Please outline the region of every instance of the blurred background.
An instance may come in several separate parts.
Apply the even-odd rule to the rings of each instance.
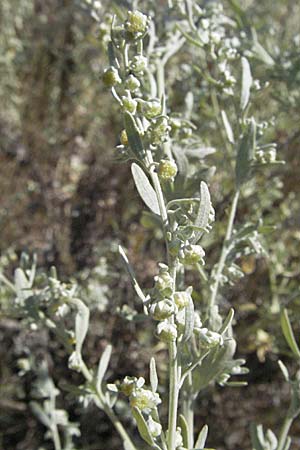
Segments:
[[[156,270],[156,261],[162,258],[161,233],[153,224],[149,225],[141,212],[144,208],[134,190],[129,166],[116,162],[115,149],[122,126],[120,116],[110,95],[102,86],[101,75],[107,64],[105,49],[107,32],[106,12],[116,8],[130,8],[130,2],[102,2],[103,26],[99,28],[82,1],[76,0],[0,0],[0,269],[10,276],[22,252],[37,255],[38,265],[46,270],[55,265],[61,278],[79,283],[83,298],[92,308],[92,323],[85,351],[90,364],[95,364],[107,342],[112,342],[114,350],[110,375],[113,380],[129,375],[143,376],[147,370],[151,345],[151,330],[135,321],[128,320],[135,301],[131,287],[117,253],[118,242],[126,247],[141,282],[149,288]],[[249,422],[254,421],[276,429],[288,403],[287,395],[277,363],[278,356],[289,364],[288,352],[278,325],[278,304],[288,304],[295,311],[292,320],[296,334],[300,334],[299,256],[300,252],[300,90],[300,4],[294,0],[240,1],[262,42],[277,63],[270,69],[260,66],[254,67],[255,75],[271,84],[256,105],[256,113],[260,119],[275,117],[275,126],[271,132],[273,141],[277,142],[279,156],[287,163],[257,178],[257,187],[265,192],[259,199],[259,209],[253,200],[255,192],[250,190],[245,196],[238,217],[262,215],[269,222],[277,225],[276,231],[268,238],[269,258],[246,261],[242,270],[248,275],[226,291],[226,302],[236,307],[238,322],[235,330],[239,344],[238,355],[247,358],[249,388],[214,388],[204,393],[198,402],[197,419],[199,427],[208,422],[211,439],[207,442],[219,450],[250,449]],[[80,377],[67,371],[67,356],[47,331],[31,332],[18,319],[8,316],[0,310],[0,450],[17,450],[52,449],[51,443],[44,440],[45,429],[34,417],[29,407],[35,376],[30,373],[20,376],[19,360],[32,352],[46,360],[55,384],[65,381],[80,383]],[[118,449],[121,445],[104,415],[92,406],[85,409],[64,390],[59,400],[68,411],[72,419],[81,423],[82,434],[77,447],[86,450]],[[222,166],[222,157],[216,152],[207,163],[218,167],[212,193],[217,220],[216,235],[224,233],[230,183],[218,168]],[[207,100],[201,131],[204,138],[219,150],[223,144],[212,134],[215,128],[211,102]],[[208,245],[208,254],[215,262],[219,249],[216,237]],[[293,449],[300,448],[300,426],[296,423],[291,431],[296,440]],[[178,70],[169,77],[173,87],[182,82]],[[165,371],[163,354],[158,353],[161,371]],[[232,2],[223,1],[224,8],[231,13]],[[143,1],[141,8],[154,3]]]

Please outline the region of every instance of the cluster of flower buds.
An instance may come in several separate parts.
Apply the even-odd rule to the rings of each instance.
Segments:
[[[138,407],[142,411],[147,414],[148,414],[160,404],[161,400],[158,394],[153,392],[149,389],[144,389],[145,380],[141,377],[139,378],[126,376],[118,389],[129,398],[130,403],[131,407]]]
[[[258,149],[255,153],[255,159],[256,163],[263,164],[268,164],[275,163],[276,161],[276,144],[270,144],[270,145],[264,148],[262,147]]]
[[[159,164],[157,171],[160,179],[164,181],[173,181],[177,174],[178,169],[176,163],[173,161],[162,159]]]
[[[205,264],[204,260],[205,252],[202,247],[203,246],[190,244],[187,243],[180,248],[179,253],[179,261],[184,265],[192,265],[199,264],[203,265]]]

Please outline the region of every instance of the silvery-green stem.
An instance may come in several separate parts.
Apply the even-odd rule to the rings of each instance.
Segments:
[[[284,450],[289,432],[291,426],[293,422],[293,418],[287,417],[284,422],[281,429],[279,439],[278,445],[276,450]]]
[[[231,237],[233,229],[233,225],[237,209],[237,206],[240,192],[238,189],[235,193],[232,203],[229,217],[227,227],[226,233],[223,244],[220,257],[217,268],[217,270],[212,287],[211,294],[209,301],[209,310],[214,306],[218,292],[222,274],[228,253],[228,242]]]
[[[168,450],[175,450],[176,446],[176,436],[177,418],[178,402],[179,390],[177,350],[176,341],[172,341],[169,345],[169,408],[168,431]]]

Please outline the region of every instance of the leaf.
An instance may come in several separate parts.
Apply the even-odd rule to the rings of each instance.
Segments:
[[[128,440],[124,440],[123,443],[124,450],[136,450],[136,447],[132,445],[132,443]]]
[[[253,446],[253,450],[265,450],[263,445],[265,441],[263,433],[263,429],[262,425],[251,424],[250,428],[250,432],[252,444]]]
[[[142,140],[140,134],[140,132],[136,124],[134,117],[129,112],[125,112],[124,115],[124,124],[128,139],[129,144],[133,152],[138,159],[142,159],[145,155],[145,152],[143,146]]]
[[[157,391],[158,383],[158,378],[156,368],[156,363],[154,358],[152,357],[150,361],[150,380],[151,388],[154,393]]]
[[[209,225],[209,217],[211,210],[211,200],[209,190],[207,184],[203,181],[201,181],[200,186],[200,200],[199,207],[196,219],[195,218],[194,226],[204,229]],[[199,233],[195,233],[195,237],[193,238],[192,242],[195,243],[199,240],[203,232],[197,232]]]
[[[223,109],[221,112],[221,115],[224,126],[228,140],[230,143],[234,144],[234,137],[231,125],[230,124],[225,111]]]
[[[109,364],[112,350],[112,346],[111,345],[107,345],[101,356],[98,366],[97,377],[97,381],[96,379],[97,385],[97,389],[101,390],[101,385],[106,372]]]
[[[234,310],[235,309],[231,308],[226,318],[218,332],[220,334],[224,335],[230,326],[232,322],[234,315]]]
[[[86,336],[88,330],[89,322],[89,310],[88,308],[81,300],[77,299],[72,299],[77,308],[77,312],[75,320],[75,329],[76,347],[76,351],[80,356],[81,352],[82,346]]]
[[[141,412],[138,407],[133,407],[132,409],[132,413],[135,420],[136,420],[137,426],[139,432],[141,437],[151,446],[155,444],[152,436],[149,430],[146,422]]]
[[[172,153],[174,154],[176,161],[176,162],[178,169],[179,174],[183,177],[187,177],[189,169],[189,163],[186,154],[181,147],[178,147],[174,145],[172,149]]]
[[[185,309],[185,326],[183,335],[182,340],[183,343],[187,342],[191,337],[193,333],[194,325],[194,306],[193,301],[191,295],[189,295],[189,302]]]
[[[188,426],[187,422],[185,418],[181,413],[179,416],[179,425],[181,429],[181,433],[183,441],[183,447],[188,448],[189,446],[189,440],[188,438],[189,434],[188,430]]]
[[[252,85],[252,78],[250,66],[248,61],[247,58],[243,57],[241,58],[242,68],[242,78],[241,97],[240,106],[243,111],[246,107],[249,101],[250,95],[250,89]]]
[[[125,252],[121,246],[119,245],[118,249],[121,256],[125,264],[127,270],[132,282],[134,288],[138,296],[142,301],[143,303],[146,302],[147,299],[143,293],[136,279],[136,277],[133,269],[129,261]]]
[[[200,449],[204,448],[208,433],[208,426],[206,425],[204,425],[199,433],[197,440],[195,444],[195,448],[199,448]]]
[[[140,196],[144,202],[154,214],[160,215],[160,211],[158,202],[157,197],[155,191],[150,183],[148,178],[140,166],[135,163],[134,162],[131,166],[132,175],[137,189]]]
[[[41,423],[45,426],[50,429],[52,428],[52,423],[49,417],[42,408],[38,402],[32,401],[31,403],[30,401],[30,406],[34,414]]]
[[[289,375],[288,370],[281,360],[280,361],[279,359],[278,364],[284,377],[287,382],[289,382]]]
[[[14,279],[17,295],[18,298],[22,301],[27,300],[25,299],[29,297],[32,295],[32,291],[30,289],[30,284],[24,272],[21,268],[17,268],[15,271],[14,275]]]
[[[190,158],[201,159],[202,159],[211,154],[215,153],[216,151],[217,150],[213,147],[201,147],[197,148],[186,149],[184,154]]]
[[[291,350],[295,356],[299,359],[300,359],[300,351],[295,339],[293,331],[290,322],[287,311],[286,309],[283,309],[280,316],[281,327],[286,340]]]
[[[244,135],[241,140],[238,150],[236,164],[236,183],[239,188],[248,180],[251,173],[251,165],[254,155],[255,148],[256,144],[256,124],[253,118],[252,118],[250,127]]]
[[[283,449],[284,450],[289,450],[291,445],[292,439],[291,441],[291,437],[287,437],[286,443]]]

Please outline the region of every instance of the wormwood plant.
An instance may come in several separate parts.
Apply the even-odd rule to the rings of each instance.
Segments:
[[[120,161],[130,161],[132,176],[139,195],[150,211],[143,221],[156,224],[162,228],[165,252],[158,264],[152,289],[146,290],[140,285],[123,248],[119,249],[136,293],[142,305],[145,319],[156,321],[155,338],[164,343],[168,354],[168,396],[161,394],[155,358],[150,358],[150,383],[141,377],[126,377],[113,383],[104,382],[112,350],[110,344],[103,353],[96,370],[87,366],[81,353],[89,326],[89,309],[78,296],[75,285],[70,287],[59,281],[54,269],[50,275],[36,276],[35,262],[30,268],[26,261],[16,270],[14,285],[2,275],[2,280],[15,294],[14,311],[29,320],[31,327],[44,326],[50,328],[70,354],[69,368],[82,374],[85,380],[83,385],[72,389],[86,404],[92,401],[106,413],[121,438],[125,450],[136,450],[144,447],[159,450],[205,450],[208,426],[197,426],[198,436],[194,432],[194,404],[200,392],[213,382],[223,386],[239,386],[247,384],[231,378],[247,373],[243,359],[235,359],[236,343],[232,330],[234,311],[220,311],[220,290],[227,284],[232,285],[244,274],[238,262],[249,255],[266,256],[262,235],[272,230],[261,221],[234,225],[239,199],[262,166],[278,164],[275,144],[264,135],[269,123],[259,121],[251,113],[251,100],[261,89],[259,82],[253,79],[249,60],[256,58],[271,66],[273,61],[250,30],[238,32],[238,22],[225,14],[220,3],[206,3],[205,8],[190,0],[169,2],[168,6],[157,6],[157,22],[135,8],[124,16],[122,12],[111,18],[108,46],[109,65],[103,76],[104,84],[109,87],[122,115],[124,124],[117,150]],[[226,168],[234,179],[226,230],[217,263],[208,265],[204,245],[208,247],[215,217],[209,186],[213,188],[215,169],[206,164],[205,157],[217,151],[202,140],[197,130],[199,114],[193,114],[197,104],[203,100],[197,93],[197,78],[203,81],[209,93],[217,124],[216,133],[220,133],[224,144]],[[55,400],[59,392],[44,367],[39,369],[37,390],[45,400],[33,402],[32,408],[45,426],[56,450],[74,448],[72,438],[79,434],[77,425],[70,422],[66,413],[57,409]],[[291,444],[288,430],[300,411],[300,375],[291,378],[286,367],[280,363],[285,379],[291,386],[291,404],[278,437],[270,430],[264,431],[261,425],[252,427],[253,450],[288,450]],[[167,77],[168,67],[180,52],[194,61],[186,69],[187,90],[183,85],[178,97]],[[114,409],[117,400],[125,396],[128,400],[128,406],[144,444],[130,436]],[[300,362],[300,354],[286,311],[282,310],[281,321],[283,332],[294,356]],[[75,311],[75,331],[66,330],[64,317]],[[195,274],[201,279],[194,288],[186,282]],[[162,404],[166,405],[167,418],[161,416]],[[98,1],[93,16],[98,20]]]

